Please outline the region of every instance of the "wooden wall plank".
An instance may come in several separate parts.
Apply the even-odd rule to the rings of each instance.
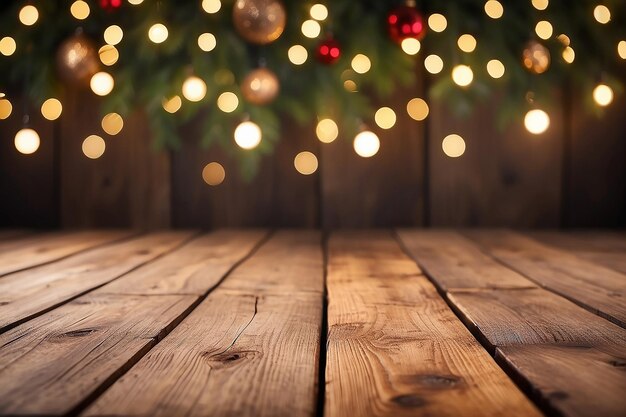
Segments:
[[[0,279],[0,332],[30,318],[115,279],[168,252],[179,246],[194,234],[190,232],[162,232],[140,237],[117,244],[109,245],[84,252],[56,262],[9,275]]]
[[[232,248],[216,239],[199,238],[170,254],[124,276],[117,281],[140,281],[147,285],[159,280],[178,281],[164,287],[172,288],[169,294],[149,294],[150,286],[141,291],[137,283],[134,287],[137,293],[113,293],[105,286],[10,330],[0,336],[0,415],[32,414],[39,415],[64,415],[82,408],[143,356],[149,348],[168,333],[201,300],[198,294],[185,295],[180,284],[193,280],[193,274],[204,273],[209,276],[205,281],[204,295],[238,262],[248,254],[265,234],[247,232],[239,242],[236,254],[222,261],[222,267],[214,269],[216,260],[212,257]],[[156,279],[150,281],[144,268],[148,268]],[[225,232],[217,237],[223,239],[227,233],[234,235],[238,232]],[[199,251],[205,256],[204,265],[199,258]],[[172,258],[179,261],[175,272]],[[195,259],[195,263],[186,262]]]
[[[540,415],[454,315],[415,264],[404,253],[389,233],[344,233],[332,234],[329,243],[327,286],[329,299],[328,316],[329,331],[326,376],[326,416],[413,416],[417,415],[462,416]]]
[[[177,328],[114,385],[85,412],[84,416],[168,416],[175,415],[198,416],[314,416],[323,300],[323,267],[319,232],[306,233],[280,232],[261,248],[255,255],[240,266]],[[289,251],[292,256],[282,256]]]
[[[33,267],[60,259],[85,250],[131,237],[134,233],[125,231],[85,231],[83,232],[61,232],[35,236],[17,241],[0,243],[0,276],[21,270]]]
[[[545,245],[516,233],[504,231],[476,231],[467,233],[470,237],[481,245],[493,256],[510,267],[520,272],[537,283],[565,297],[597,314],[626,328],[626,275],[582,259],[577,256]]]

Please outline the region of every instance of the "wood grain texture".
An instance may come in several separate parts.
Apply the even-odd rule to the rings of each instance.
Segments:
[[[230,275],[192,314],[90,407],[84,412],[85,416],[275,416],[314,416],[322,313],[323,275],[322,255],[319,232],[280,232]]]
[[[473,242],[453,231],[442,231],[410,230],[406,229],[397,231],[400,240],[410,255],[428,274],[440,289],[444,291],[456,289],[505,288],[531,288],[537,286],[533,282],[503,265],[484,253]]]
[[[5,242],[0,242],[0,276],[60,259],[87,249],[121,240],[130,237],[136,233],[125,231],[85,231],[83,232],[59,232],[34,236],[30,238],[21,239],[17,241]]]
[[[471,238],[480,244],[493,256],[513,269],[518,271],[537,283],[567,298],[597,314],[626,328],[626,275],[583,259],[573,254],[545,245],[516,233],[505,231],[476,231],[468,233]]]
[[[543,396],[543,400],[548,407],[562,415],[573,417],[623,417],[626,410],[626,373],[623,369],[626,365],[626,350],[623,346],[596,346],[592,348],[585,346],[560,346],[532,345],[530,346],[508,346],[497,349],[497,357],[521,374],[526,384],[531,383]]]
[[[6,328],[60,304],[67,300],[113,280],[173,249],[192,237],[193,232],[161,232],[140,237],[115,244],[89,250],[50,264],[44,265],[8,275],[0,280],[0,332]]]
[[[328,315],[329,330],[326,375],[325,415],[329,417],[346,416],[540,416],[536,410],[453,314],[415,264],[404,253],[389,233],[345,233],[331,235],[329,244],[327,284],[329,300]]]

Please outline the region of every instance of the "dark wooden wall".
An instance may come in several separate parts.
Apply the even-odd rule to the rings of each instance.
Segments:
[[[60,121],[50,122],[34,116],[34,123],[42,138],[42,146],[34,156],[19,155],[13,146],[13,137],[20,125],[19,104],[9,120],[0,121],[0,226],[84,228],[90,227],[183,228],[249,227],[253,226],[345,228],[403,226],[424,226],[443,227],[472,226],[536,228],[541,227],[626,227],[626,98],[620,97],[601,118],[583,112],[580,98],[564,95],[562,110],[551,114],[551,129],[542,136],[531,136],[520,125],[510,125],[503,133],[495,128],[493,111],[498,100],[483,104],[468,120],[455,119],[443,105],[432,105],[427,122],[415,122],[406,115],[405,106],[410,97],[425,96],[422,84],[413,91],[405,91],[383,104],[392,107],[398,115],[398,125],[389,131],[376,130],[381,140],[381,150],[374,158],[364,159],[355,155],[349,138],[324,145],[315,139],[314,126],[300,127],[285,119],[282,139],[274,154],[265,158],[257,177],[249,184],[238,179],[235,165],[218,149],[202,150],[197,144],[199,125],[192,123],[181,130],[186,140],[180,152],[157,152],[151,149],[149,129],[140,113],[126,119],[122,133],[111,138],[101,131],[97,100],[85,92],[72,92],[62,99],[65,111]],[[293,168],[293,156],[304,149],[316,153],[321,166],[313,176],[301,176]],[[82,156],[81,141],[90,134],[102,134],[108,145],[103,157],[95,161]],[[200,177],[204,165],[217,159],[227,168],[227,180],[218,187],[207,186]],[[462,158],[450,159],[441,152],[441,140],[449,133],[461,133],[468,148]]]

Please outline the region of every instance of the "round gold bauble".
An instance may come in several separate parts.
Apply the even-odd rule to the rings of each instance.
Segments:
[[[82,34],[76,34],[64,41],[59,47],[57,51],[56,60],[57,70],[60,77],[67,83],[88,85],[91,78],[100,68],[98,51],[93,42],[87,37]]]
[[[280,89],[280,84],[276,75],[270,70],[266,68],[259,68],[250,72],[245,78],[241,84],[241,90],[244,97],[250,104],[261,105],[267,104],[274,100],[278,94]]]
[[[233,12],[233,19],[235,28],[241,37],[247,41],[252,43],[261,45],[270,43],[279,38],[285,28],[286,20],[286,14],[284,6],[280,0],[237,0],[234,5]]]
[[[550,53],[548,49],[540,43],[534,40],[527,43],[522,54],[522,62],[525,68],[532,73],[537,74],[541,74],[548,70],[551,62]]]

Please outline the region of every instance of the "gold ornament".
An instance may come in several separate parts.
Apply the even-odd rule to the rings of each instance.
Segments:
[[[270,103],[278,95],[280,88],[279,80],[275,74],[270,70],[266,68],[259,68],[252,71],[246,76],[241,85],[241,90],[244,97],[248,102],[257,105],[262,105]]]
[[[526,69],[535,74],[541,74],[548,70],[551,62],[550,53],[548,49],[540,43],[535,40],[528,42],[523,51],[522,58],[522,63]]]
[[[285,28],[286,20],[286,14],[284,6],[280,0],[236,0],[233,10],[233,17],[234,25],[239,35],[249,42],[262,45],[270,43],[279,38]]]
[[[56,55],[57,70],[60,77],[67,82],[74,84],[81,84],[86,85],[94,74],[98,72],[99,68],[99,57],[98,52],[93,42],[84,35],[79,33],[70,37],[60,45]]]

